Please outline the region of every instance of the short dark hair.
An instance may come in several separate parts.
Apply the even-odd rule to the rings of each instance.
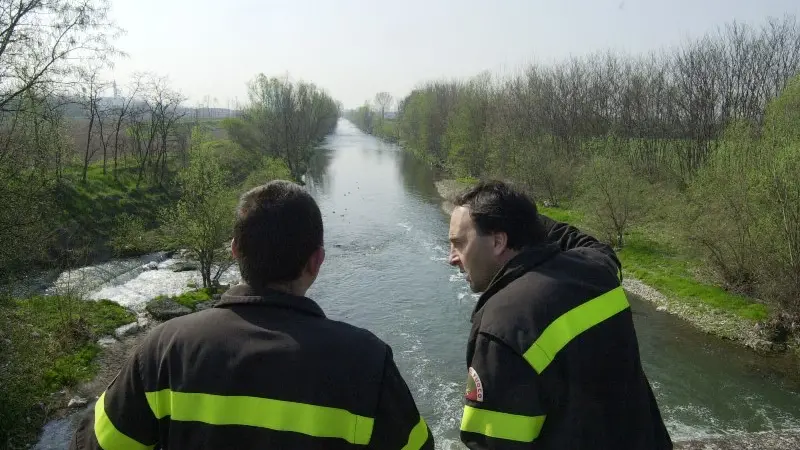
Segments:
[[[491,181],[482,181],[464,191],[456,196],[452,202],[457,206],[463,206],[469,209],[470,215],[475,224],[478,234],[485,235],[495,232],[504,232],[507,236],[507,248],[518,250],[526,246],[538,244],[544,240],[544,230],[538,215],[538,210],[535,202],[522,192],[503,182],[493,180]]]
[[[263,290],[271,283],[292,281],[298,278],[313,253],[323,245],[323,225],[320,209],[311,195],[299,185],[289,181],[277,180],[252,189],[241,196],[237,210],[234,228],[234,236],[239,267],[243,280],[256,290]]]

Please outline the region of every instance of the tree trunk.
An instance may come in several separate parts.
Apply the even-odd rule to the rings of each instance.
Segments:
[[[200,258],[201,270],[201,274],[204,288],[209,288],[212,286],[211,279],[211,263],[209,255],[201,253]]]
[[[90,149],[92,133],[94,121],[94,113],[93,110],[90,114],[91,118],[89,123],[85,153],[84,164],[82,178],[84,185],[87,181],[87,174],[90,156]]]
[[[118,178],[117,163],[118,165],[118,154],[119,136],[120,126],[118,123],[117,128],[115,133],[114,156],[114,161],[113,176],[116,181]]]

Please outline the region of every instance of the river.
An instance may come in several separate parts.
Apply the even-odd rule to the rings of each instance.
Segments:
[[[318,201],[324,217],[327,258],[319,278],[308,295],[317,300],[330,317],[368,328],[391,345],[397,362],[442,449],[462,448],[457,439],[466,376],[465,345],[470,325],[469,318],[477,297],[471,293],[460,271],[448,265],[448,218],[441,207],[431,170],[397,147],[363,133],[344,119],[313,158],[306,185]],[[711,435],[800,427],[800,385],[782,375],[783,358],[769,359],[701,333],[635,297],[631,299],[645,370],[652,384],[669,429],[675,440]],[[185,289],[187,274],[160,270],[132,273],[94,290],[92,297],[107,297],[136,308],[143,299],[157,292]]]

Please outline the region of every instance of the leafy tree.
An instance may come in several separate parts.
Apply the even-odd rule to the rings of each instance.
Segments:
[[[780,283],[770,283],[770,293],[786,307],[800,314],[800,231],[800,159],[800,75],[789,83],[783,93],[770,104],[766,114],[763,141],[764,152],[758,160],[764,164],[766,170],[759,171],[759,178],[765,195],[761,204],[764,208],[760,214],[766,221],[765,246],[771,250],[769,254],[772,265],[768,271],[768,279],[780,279]]]
[[[458,97],[444,137],[445,144],[449,149],[447,160],[452,170],[457,176],[479,177],[484,174],[488,153],[488,144],[485,131],[489,117],[489,86],[485,84],[471,83]]]
[[[164,242],[171,249],[188,249],[199,262],[204,289],[211,287],[217,282],[224,271],[231,264],[230,253],[226,247],[232,237],[232,230],[236,197],[234,191],[229,188],[226,182],[226,176],[209,143],[211,137],[197,128],[193,131],[188,166],[179,172],[178,177],[181,190],[181,196],[175,207],[165,211],[161,230]]]
[[[719,146],[711,153],[707,165],[701,169],[687,191],[688,204],[685,213],[685,232],[691,242],[697,243],[706,250],[707,259],[727,287],[738,292],[753,294],[756,287],[759,255],[759,234],[757,230],[759,221],[757,180],[754,176],[758,161],[759,143],[753,136],[753,129],[742,121],[730,126]]]
[[[326,93],[312,84],[302,82],[292,83],[286,78],[270,78],[260,73],[249,85],[250,104],[245,110],[243,119],[250,124],[249,131],[237,136],[244,137],[254,136],[260,150],[265,155],[281,157],[285,160],[294,179],[300,179],[305,172],[314,146],[326,135],[334,130],[339,114],[339,105]],[[238,141],[242,145],[253,144],[249,138],[247,144],[243,141]]]

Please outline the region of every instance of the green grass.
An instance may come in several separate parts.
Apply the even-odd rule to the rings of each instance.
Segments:
[[[466,188],[467,188],[475,184],[479,181],[477,178],[466,176],[468,177],[462,177],[456,178],[456,181],[461,184]]]
[[[200,288],[172,297],[162,295],[155,298],[154,300],[158,300],[169,299],[189,308],[193,311],[195,311],[198,304],[212,300],[213,294],[218,293],[212,288]]]
[[[115,180],[109,167],[105,175],[100,164],[91,165],[87,172],[87,182],[83,182],[81,176],[82,168],[70,168],[65,174],[65,180],[57,190],[58,202],[62,206],[61,223],[66,223],[81,239],[77,245],[86,245],[96,252],[110,251],[108,244],[118,226],[118,220],[124,213],[141,219],[147,229],[152,229],[157,225],[161,208],[175,202],[175,195],[164,188],[144,182],[136,189],[137,169],[129,162],[123,162]],[[128,253],[145,253],[154,249],[148,248],[132,248]]]
[[[538,204],[537,207],[539,212],[557,221],[568,223],[578,227],[585,228],[584,223],[584,214],[579,211],[563,207],[559,208],[548,207]]]
[[[626,244],[618,253],[623,266],[623,273],[638,279],[656,289],[669,298],[689,304],[703,304],[733,313],[742,318],[754,321],[766,319],[769,313],[768,308],[764,305],[746,297],[729,292],[719,287],[699,279],[696,274],[703,265],[703,261],[691,255],[678,239],[655,227],[640,226],[631,228],[625,235]],[[583,213],[566,205],[560,208],[550,208],[539,205],[540,212],[556,220],[569,223],[593,233]]]
[[[212,299],[213,290],[209,288],[204,288],[200,289],[187,292],[171,299],[178,303],[191,309],[194,311],[197,305],[198,304]]]
[[[135,315],[111,301],[87,301],[66,297],[34,297],[26,299],[8,299],[0,302],[0,368],[0,429],[0,448],[23,448],[35,438],[41,426],[48,418],[54,408],[63,406],[64,399],[51,394],[91,379],[97,371],[96,358],[101,349],[95,343],[100,336],[112,334],[117,327],[135,321]]]

